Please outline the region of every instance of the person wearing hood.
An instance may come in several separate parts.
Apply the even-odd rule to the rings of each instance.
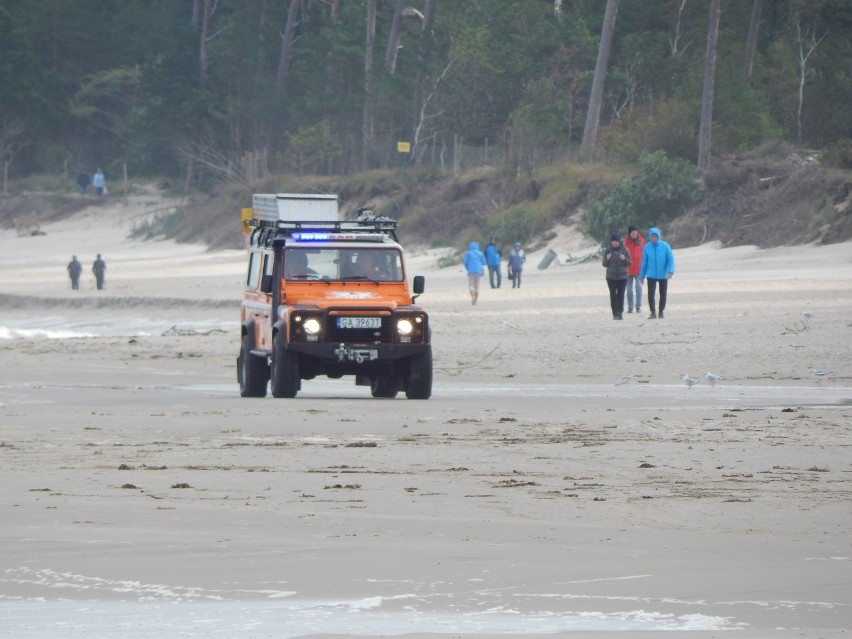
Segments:
[[[478,299],[480,279],[484,275],[484,271],[486,264],[486,259],[483,253],[479,249],[479,244],[476,242],[471,242],[468,250],[462,257],[462,262],[467,273],[469,290],[472,304],[475,305]]]
[[[627,299],[628,313],[634,313],[634,308],[638,314],[642,306],[642,287],[639,277],[639,273],[645,241],[641,234],[636,227],[631,225],[628,229],[628,233],[624,240],[624,245],[631,257],[632,263],[627,270],[628,274],[627,285]]]
[[[611,234],[610,247],[604,251],[602,264],[606,269],[606,279],[610,295],[610,303],[613,316],[613,320],[622,320],[623,316],[625,291],[628,277],[628,267],[633,263],[630,254],[623,244],[621,236],[616,233]]]
[[[495,237],[492,237],[490,241],[486,246],[485,253],[489,274],[489,279],[491,288],[500,288],[502,281],[502,274],[500,268],[501,259],[502,255],[502,251]]]
[[[508,270],[509,276],[512,281],[512,288],[521,288],[521,277],[526,257],[520,242],[515,242],[508,258]]]
[[[658,228],[652,227],[649,232],[649,240],[644,247],[639,275],[641,284],[648,278],[648,299],[650,310],[649,319],[663,318],[667,299],[667,288],[668,280],[675,274],[675,265],[672,251],[668,243],[662,241],[660,232]],[[655,307],[655,293],[658,284],[660,289],[659,313]]]

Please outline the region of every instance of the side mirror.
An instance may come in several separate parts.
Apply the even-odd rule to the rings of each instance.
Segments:
[[[418,275],[413,278],[413,292],[415,295],[419,295],[423,293],[425,289],[425,277],[421,275]]]
[[[264,274],[261,279],[261,291],[266,294],[271,294],[273,290],[273,277],[269,274]]]

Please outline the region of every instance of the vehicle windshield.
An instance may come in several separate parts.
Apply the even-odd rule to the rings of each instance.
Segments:
[[[401,254],[398,249],[378,248],[313,248],[293,247],[284,250],[284,279],[297,281],[324,280],[332,280],[403,281],[403,274]]]

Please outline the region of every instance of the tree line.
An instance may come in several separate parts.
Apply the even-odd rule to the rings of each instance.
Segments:
[[[701,166],[714,153],[740,151],[780,139],[816,148],[849,147],[852,136],[852,3],[842,0],[424,0],[0,0],[0,154],[13,176],[102,167],[114,173],[126,163],[134,174],[169,175],[192,186],[223,178],[248,182],[269,173],[344,174],[409,164],[449,164],[459,143],[490,149],[513,170],[530,172],[538,165],[576,156],[635,162],[645,152],[658,150]]]

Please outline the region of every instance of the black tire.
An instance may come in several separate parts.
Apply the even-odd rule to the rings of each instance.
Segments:
[[[301,383],[299,369],[298,353],[286,349],[284,340],[277,334],[273,340],[273,351],[270,375],[270,384],[273,397],[280,398],[294,398],[300,389]]]
[[[374,398],[395,398],[400,389],[400,380],[394,375],[381,374],[374,376],[371,380],[371,393]]]
[[[406,387],[406,397],[409,399],[429,399],[432,391],[432,379],[433,371],[431,346],[425,351],[413,356],[409,360],[409,372]]]
[[[237,362],[237,373],[241,397],[251,397],[262,398],[266,396],[269,377],[269,368],[265,358],[251,354],[251,340],[249,335],[243,335],[240,352]]]

